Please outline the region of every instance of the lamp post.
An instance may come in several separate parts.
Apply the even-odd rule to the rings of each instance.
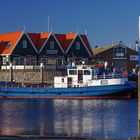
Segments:
[[[40,83],[43,83],[43,70],[44,66],[43,63],[40,63]]]

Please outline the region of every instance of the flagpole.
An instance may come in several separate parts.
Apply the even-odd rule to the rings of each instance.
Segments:
[[[50,26],[49,28],[50,25],[50,19],[48,15],[48,33],[49,31]]]
[[[138,73],[138,136],[140,139],[140,46],[138,45],[138,56],[139,54],[138,59],[138,66],[139,64]],[[139,26],[138,24],[139,28],[138,26],[139,30],[139,42],[138,40],[139,43],[138,44],[140,44],[140,15],[139,17]]]

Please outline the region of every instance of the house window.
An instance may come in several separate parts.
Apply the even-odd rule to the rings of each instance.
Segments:
[[[118,47],[114,48],[114,58],[126,58],[126,48],[122,47]]]
[[[47,58],[41,58],[41,62],[45,65],[47,64]]]
[[[56,65],[56,59],[54,58],[48,58],[47,60],[47,64],[50,65]]]
[[[24,60],[25,58],[24,57],[20,57],[20,65],[24,65]]]
[[[7,56],[3,56],[2,59],[2,64],[5,65],[9,65],[10,60],[8,54]]]
[[[27,48],[27,41],[25,40],[23,40],[22,45],[23,48]]]
[[[25,61],[24,64],[26,65],[30,65],[30,59],[31,58],[27,57],[23,60]]]
[[[80,48],[80,42],[76,42],[76,49],[79,50]]]
[[[4,62],[2,62],[4,66],[5,64],[6,66],[7,62],[6,57],[3,57],[2,61]]]
[[[68,58],[67,63],[69,64],[67,65],[72,65],[73,59],[72,58]]]
[[[54,49],[54,41],[50,41],[50,49]]]
[[[34,58],[30,58],[30,65],[36,65],[36,59]]]
[[[14,57],[13,60],[14,65],[20,65],[20,58],[18,57]]]
[[[7,49],[11,46],[12,42],[10,41],[9,41],[6,46],[5,48]]]
[[[59,58],[57,60],[57,64],[58,66],[62,66],[63,64],[63,59]]]

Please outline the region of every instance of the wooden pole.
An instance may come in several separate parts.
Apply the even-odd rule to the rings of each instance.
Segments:
[[[11,62],[10,64],[9,67],[10,65],[9,70],[9,81],[12,82],[13,82],[13,67]]]

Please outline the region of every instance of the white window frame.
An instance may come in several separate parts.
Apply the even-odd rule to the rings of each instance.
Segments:
[[[80,50],[80,42],[78,40],[76,43],[76,49],[79,50]]]
[[[3,57],[2,60],[2,65],[6,65],[7,61],[6,57]]]
[[[27,42],[28,41],[24,40],[22,42],[22,48],[26,49],[27,47]]]
[[[50,49],[54,49],[54,41],[50,41]]]
[[[126,56],[127,54],[126,50],[128,50],[124,47],[122,47],[118,46],[120,47],[115,47],[113,50],[113,59],[126,59],[128,57]],[[119,48],[121,48],[125,49],[124,56],[124,57],[119,56],[121,57],[117,56],[119,57],[115,56],[117,53],[123,53],[123,51],[115,51]]]

